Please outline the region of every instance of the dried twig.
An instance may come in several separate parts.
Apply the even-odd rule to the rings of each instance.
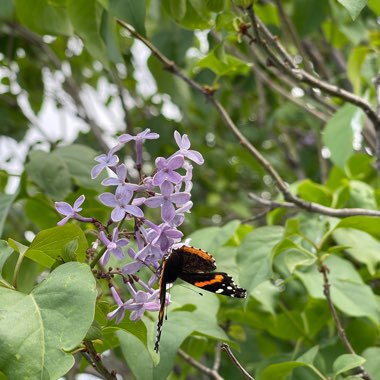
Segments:
[[[212,369],[206,366],[199,362],[183,351],[184,350],[178,349],[178,354],[187,362],[192,366],[207,375],[216,380],[225,380],[220,375],[217,370]]]
[[[330,289],[330,285],[328,277],[329,271],[328,267],[326,265],[322,264],[320,268],[320,272],[322,273],[323,277],[323,291],[325,296],[328,303],[329,308],[334,320],[337,330],[339,337],[347,351],[351,354],[357,355],[347,337],[336,310],[331,297]],[[363,379],[368,380],[372,380],[371,377],[363,366],[358,366],[358,374],[360,374]]]
[[[249,380],[255,380],[244,368],[239,362],[234,355],[231,350],[228,344],[224,343],[222,343],[221,346],[222,350],[224,350],[235,365],[241,372],[245,378],[246,378]]]

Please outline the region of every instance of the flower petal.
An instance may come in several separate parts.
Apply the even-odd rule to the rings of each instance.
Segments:
[[[99,195],[99,198],[101,202],[105,205],[110,207],[114,207],[118,205],[118,203],[116,199],[114,194],[107,192]]]
[[[129,206],[125,206],[124,208],[126,212],[138,218],[140,218],[144,217],[144,214],[142,210],[138,207],[134,205],[127,205]]]
[[[66,216],[73,215],[74,211],[71,205],[66,202],[55,202],[55,207],[57,211],[61,214]]]

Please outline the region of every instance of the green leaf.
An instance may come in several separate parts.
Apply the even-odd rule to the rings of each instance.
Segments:
[[[304,5],[303,0],[294,0],[292,1],[294,12],[293,10],[292,20],[298,32],[300,37],[303,38],[309,35],[318,30],[318,29],[329,14],[329,2],[326,0],[308,0],[308,5],[306,8]]]
[[[209,10],[213,12],[219,12],[223,11],[226,4],[226,1],[224,0],[206,0],[206,5]]]
[[[226,76],[245,75],[249,72],[251,64],[243,61],[231,55],[225,53],[221,54],[221,45],[220,45],[214,49],[205,57],[200,60],[197,65],[200,68],[207,68],[214,72],[218,78],[222,76]]]
[[[380,2],[379,4],[378,0],[368,0],[368,7],[378,16],[380,16]]]
[[[8,259],[12,254],[14,251],[5,240],[0,240],[0,286],[1,288],[2,284],[9,285],[2,275],[2,271],[5,264]]]
[[[24,114],[18,103],[16,96],[9,93],[4,94],[0,94],[0,123],[1,127],[0,132],[0,136],[5,136],[14,138],[15,140],[19,142],[23,140],[29,128],[30,121],[28,119]]]
[[[297,358],[296,361],[302,362],[308,364],[313,364],[315,359],[317,355],[319,350],[319,346],[318,345],[313,347]]]
[[[355,20],[359,15],[362,10],[367,4],[367,0],[338,0],[339,3],[343,5],[343,6],[349,13],[352,19]]]
[[[170,1],[167,1],[171,9],[168,13],[175,21],[183,27],[193,30],[196,29],[201,29],[201,30],[210,28],[213,24],[211,18],[211,14],[207,7],[207,4],[202,0],[186,0],[186,10],[184,13],[184,5],[182,4],[177,7],[173,8]],[[178,17],[173,11],[177,10],[179,11]],[[166,6],[165,9],[169,9]]]
[[[352,84],[354,89],[354,92],[359,95],[361,94],[361,81],[362,83],[361,74],[361,68],[368,52],[370,51],[369,47],[365,46],[357,46],[352,49],[349,56],[347,66],[347,73],[348,77]]]
[[[291,373],[292,373],[295,368],[301,367],[308,366],[307,364],[300,362],[292,361],[288,361],[290,362],[286,362],[275,364],[270,365],[262,371],[260,379],[263,380],[286,380]]]
[[[67,9],[71,22],[74,27],[76,33],[83,39],[85,47],[93,57],[97,59],[107,68],[109,67],[109,63],[105,45],[100,35],[100,27],[101,21],[99,9],[100,5],[96,0],[67,0]]]
[[[57,379],[66,373],[74,364],[74,358],[69,352],[77,347],[85,336],[93,321],[96,297],[96,286],[94,278],[88,265],[76,263],[69,263],[59,267],[54,271],[28,295],[4,288],[0,288],[0,349],[0,369],[13,380],[36,379]]]
[[[353,228],[359,230],[364,231],[371,235],[380,240],[380,217],[362,216],[352,216],[341,220],[334,228]]]
[[[71,183],[70,174],[67,166],[62,159],[50,153],[39,151],[32,151],[29,155],[29,161],[25,166],[25,170],[34,183],[38,185],[41,190],[49,196],[56,200],[64,199],[71,191]]]
[[[211,227],[200,229],[196,231],[189,236],[191,239],[191,244],[197,247],[202,247],[202,249],[210,252],[211,253],[216,252],[232,238],[235,234],[240,225],[240,221],[233,220],[235,221],[231,221],[222,227]]]
[[[4,0],[0,2],[0,19],[10,19],[13,17],[14,11],[14,6],[12,0]]]
[[[67,166],[71,176],[77,185],[90,189],[97,188],[95,189],[104,190],[104,187],[100,183],[105,178],[105,174],[101,174],[97,179],[91,179],[91,169],[96,163],[94,159],[98,154],[92,149],[86,146],[77,144],[73,144],[71,145],[59,148],[54,151],[54,155],[63,160]]]
[[[109,10],[111,14],[133,26],[138,33],[143,36],[147,35],[146,34],[145,29],[145,0],[110,0],[109,5]]]
[[[275,255],[283,255],[285,264],[290,272],[290,273],[294,273],[297,268],[301,266],[309,266],[314,264],[316,260],[316,256],[311,252],[289,239],[285,239],[279,244],[275,247],[274,252]]]
[[[37,32],[43,34],[64,35],[68,36],[73,34],[73,29],[67,14],[66,8],[58,5],[53,2],[44,0],[36,0],[32,3],[28,0],[15,0],[14,2],[17,16],[22,23],[29,28]]]
[[[318,203],[327,206],[331,206],[332,200],[332,195],[330,191],[326,187],[316,183],[308,179],[306,179],[300,183],[297,190],[300,196],[304,199],[308,201]]]
[[[369,286],[365,285],[357,272],[351,263],[337,256],[331,255],[324,261],[329,269],[329,281],[331,285],[330,289],[332,301],[337,308],[348,316],[357,317],[367,317],[377,325],[380,321],[380,309],[374,294]],[[325,299],[323,292],[323,282],[322,275],[315,266],[304,272],[298,271],[296,273],[305,287],[310,297],[321,299]]]
[[[347,162],[345,169],[345,171],[350,179],[363,180],[374,173],[374,161],[375,161],[374,157],[364,153],[357,153],[350,157],[350,158]]]
[[[4,225],[6,218],[15,198],[16,198],[17,194],[11,194],[13,195],[7,194],[0,194],[0,236],[2,236]]]
[[[363,357],[353,354],[343,354],[336,359],[333,364],[334,378],[335,380],[338,375],[357,367],[361,365],[366,361]]]
[[[374,189],[366,183],[361,181],[352,180],[349,182],[350,198],[349,206],[370,209],[376,209],[377,207],[375,196]]]
[[[367,233],[366,232],[350,228],[339,228],[334,231],[332,235],[335,241],[339,244],[349,246],[345,249],[353,258],[353,259],[366,265],[370,274],[374,276],[376,272],[376,267],[380,262],[380,242]]]
[[[277,302],[280,291],[279,287],[275,286],[270,280],[264,282],[259,285],[251,292],[251,296],[255,298],[259,302],[260,302],[263,310],[267,311],[275,316],[275,310],[277,306]]]
[[[78,240],[78,249],[75,251],[78,258],[78,261],[83,262],[85,258],[85,254],[88,244],[85,236],[82,230],[77,226],[73,224],[66,224],[63,226],[59,226],[39,232],[34,239],[26,253],[26,256],[45,267],[50,268],[56,261],[58,257],[62,255],[62,250],[66,245],[74,240]]]
[[[154,378],[154,365],[152,357],[147,348],[136,336],[128,332],[123,330],[118,330],[116,334],[119,340],[121,349],[124,357],[128,365],[128,367],[132,372],[136,379],[141,379],[148,380]]]
[[[379,359],[380,355],[380,347],[369,347],[362,353],[362,357],[365,358],[366,362],[365,363],[365,367],[368,372],[372,378],[374,380],[380,380],[380,363]]]
[[[353,153],[353,139],[354,135],[353,128],[358,129],[357,126],[358,123],[356,114],[360,111],[357,107],[350,104],[346,104],[337,111],[331,118],[326,125],[322,138],[324,145],[330,150],[332,162],[339,167],[343,168],[347,160]]]
[[[178,23],[182,20],[186,13],[187,7],[187,1],[185,0],[162,0],[161,2],[166,12]]]
[[[277,226],[269,226],[259,228],[247,235],[238,249],[237,258],[237,263],[240,270],[240,285],[247,289],[248,295],[257,286],[263,282],[271,278],[272,274],[272,257],[273,249],[278,242],[282,239],[284,231],[283,227]]]
[[[56,225],[58,221],[62,218],[57,215],[57,212],[53,206],[51,199],[41,193],[39,193],[34,196],[25,200],[24,207],[26,215],[33,223],[37,225],[40,230],[51,228],[51,226]]]
[[[305,366],[313,369],[313,363],[320,347],[314,346],[302,355],[298,357],[295,361],[284,362],[271,365],[264,369],[261,375],[260,379],[265,380],[286,380],[295,368]]]
[[[219,307],[219,301],[218,296],[209,292],[204,292],[202,297],[197,292],[193,292],[182,286],[175,285],[171,291],[173,304],[169,306],[167,314],[168,320],[163,326],[160,348],[160,364],[154,369],[153,379],[166,379],[173,367],[178,348],[186,338],[193,332],[221,341],[227,341],[231,344],[227,336],[218,323],[217,314]],[[190,305],[196,306],[192,312],[182,310]],[[148,349],[151,350],[153,346],[153,335]],[[236,300],[237,305],[243,306],[242,300]]]
[[[114,17],[109,13],[111,12],[104,11],[102,16],[101,25],[101,31],[100,29],[101,36],[105,43],[108,57],[113,63],[124,63],[121,53],[118,41],[117,29],[117,25],[115,22]]]

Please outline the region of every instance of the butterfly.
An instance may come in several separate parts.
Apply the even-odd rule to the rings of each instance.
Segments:
[[[200,249],[188,246],[183,246],[172,251],[164,260],[161,269],[160,281],[159,285],[160,293],[160,307],[157,328],[157,332],[154,350],[158,353],[165,311],[166,297],[166,292],[167,284],[173,283],[178,278],[179,278],[195,286],[208,291],[232,297],[241,298],[246,298],[246,290],[236,285],[231,276],[223,272],[213,272],[216,268],[215,260],[212,255],[205,251]]]

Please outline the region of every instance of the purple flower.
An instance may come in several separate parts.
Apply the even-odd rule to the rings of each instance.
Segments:
[[[193,203],[194,202],[190,201],[186,203],[180,208],[175,211],[175,215],[172,221],[170,222],[171,226],[176,227],[180,226],[184,222],[185,218],[185,213],[189,213],[193,205]]]
[[[181,182],[182,176],[178,173],[173,170],[180,168],[184,163],[184,157],[181,155],[175,155],[167,160],[162,157],[158,157],[156,160],[157,173],[153,177],[153,183],[155,186],[159,186],[165,181],[169,181],[175,184]]]
[[[99,164],[93,167],[91,171],[91,178],[93,179],[97,177],[104,168],[108,167],[112,167],[116,165],[118,163],[119,159],[114,153],[122,147],[121,145],[118,145],[113,148],[106,154],[104,154],[100,155],[95,158],[95,161],[99,162]]]
[[[158,311],[160,308],[159,293],[159,289],[158,289],[152,293],[149,293],[139,290],[134,294],[133,293],[133,298],[125,303],[125,308],[132,311],[130,316],[130,320],[135,321],[140,320],[146,310],[151,311]]]
[[[175,214],[175,208],[173,203],[177,205],[182,205],[189,201],[191,196],[189,193],[181,192],[177,193],[173,193],[174,187],[170,182],[164,181],[161,186],[162,195],[156,195],[150,198],[147,198],[144,202],[145,205],[152,208],[156,208],[161,206],[161,216],[164,222],[170,222],[174,218]]]
[[[116,303],[117,303],[118,307],[113,311],[107,314],[107,318],[110,320],[116,317],[116,322],[117,324],[121,322],[124,318],[125,314],[125,303],[123,303],[115,289],[111,286],[111,292]]]
[[[69,204],[66,202],[55,202],[55,207],[58,212],[63,215],[65,215],[65,217],[57,223],[57,224],[61,226],[65,224],[68,220],[72,218],[81,217],[78,213],[83,210],[80,207],[84,201],[86,196],[82,195],[81,196],[77,198],[75,202],[73,207]],[[89,218],[85,218],[83,219],[88,219],[92,220]]]
[[[159,134],[150,132],[150,129],[147,129],[142,132],[138,133],[135,137],[129,134],[124,134],[119,137],[119,141],[124,144],[130,141],[134,140],[136,143],[136,165],[137,167],[141,167],[142,161],[142,146],[144,141],[148,139],[155,139],[159,138]]]
[[[118,239],[118,227],[114,228],[111,242],[107,237],[103,230],[100,233],[100,240],[105,244],[107,248],[100,261],[103,266],[107,264],[109,260],[110,256],[111,253],[115,255],[118,259],[123,259],[124,255],[123,251],[121,247],[125,246],[128,244],[128,240],[124,238]]]
[[[142,211],[138,206],[129,204],[133,196],[133,192],[123,188],[124,187],[118,187],[115,194],[109,193],[104,193],[99,196],[99,198],[104,205],[115,208],[111,212],[111,217],[114,222],[117,222],[123,219],[126,213],[134,216],[141,219],[144,215]]]
[[[159,247],[162,252],[167,252],[170,246],[175,242],[180,240],[183,235],[182,232],[176,229],[165,223],[158,226],[151,222],[147,220],[144,222],[151,228],[147,234],[147,238],[148,242],[154,246]]]
[[[130,191],[134,191],[138,190],[143,186],[140,186],[136,184],[131,183],[127,183],[127,169],[125,165],[121,164],[116,167],[116,172],[117,178],[113,177],[109,177],[105,179],[100,183],[105,186],[113,186],[124,187],[124,189]]]
[[[191,145],[188,136],[185,134],[181,137],[180,133],[177,131],[174,132],[174,137],[177,144],[179,148],[180,148],[178,153],[200,165],[204,163],[204,160],[201,154],[197,151],[193,150],[189,150],[189,149]]]
[[[131,248],[128,249],[128,255],[135,260],[131,262],[122,267],[122,272],[125,274],[131,274],[135,273],[141,269],[141,267],[146,266],[152,267],[158,269],[160,265],[159,261],[162,257],[161,251],[157,247],[153,247],[151,244],[147,244],[141,251],[136,252]]]

